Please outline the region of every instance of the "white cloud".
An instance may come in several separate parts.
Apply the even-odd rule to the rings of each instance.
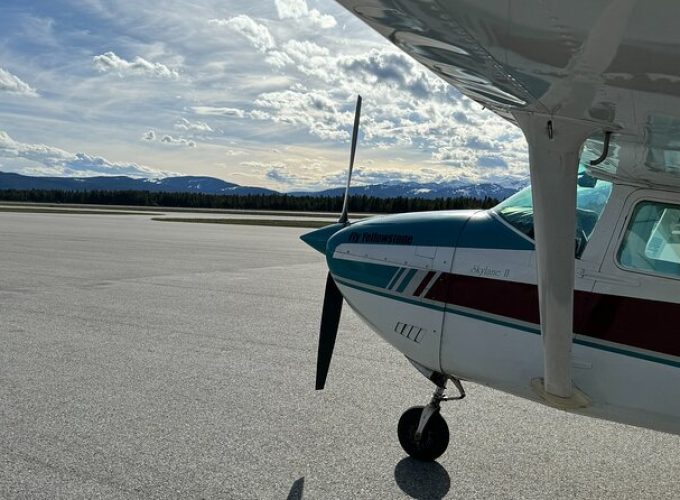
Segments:
[[[245,112],[240,109],[228,107],[202,106],[194,106],[190,108],[193,112],[199,115],[214,116],[231,116],[239,118],[243,118],[245,116]]]
[[[279,69],[291,64],[294,64],[294,60],[285,52],[277,50],[270,50],[267,54],[265,61],[268,64],[274,67]]]
[[[186,139],[182,137],[175,137],[168,134],[164,134],[160,139],[160,143],[164,145],[185,146],[192,148],[195,148],[197,145],[194,140]],[[149,130],[143,135],[143,139],[147,141],[155,141],[157,136],[154,130]],[[188,127],[183,130],[190,130]]]
[[[132,61],[128,61],[120,57],[110,50],[109,52],[99,55],[93,57],[93,63],[96,69],[103,73],[110,72],[114,72],[122,76],[130,74],[135,75],[141,75],[165,79],[176,79],[180,76],[176,70],[170,68],[164,64],[151,62],[139,56],[135,57]]]
[[[308,40],[299,41],[297,40],[288,40],[283,46],[284,49],[289,56],[300,62],[307,62],[314,57],[322,57],[327,58],[330,54],[330,50],[315,43]]]
[[[314,26],[326,29],[334,27],[337,23],[335,19],[332,15],[322,14],[316,9],[309,9],[305,0],[275,0],[275,3],[279,19],[292,19],[305,20]]]
[[[264,116],[276,122],[305,127],[313,135],[325,140],[341,141],[349,138],[349,133],[345,128],[353,122],[353,113],[346,111],[340,110],[336,101],[330,97],[327,92],[308,92],[288,90],[280,92],[262,93],[253,104],[266,111]],[[252,117],[261,116],[251,113]]]
[[[266,174],[266,178],[278,183],[291,185],[295,184],[297,180],[297,176],[293,175],[287,170],[282,167],[272,167],[267,170]]]
[[[184,138],[180,137],[174,137],[170,135],[165,135],[159,140],[164,144],[171,145],[186,146],[192,148],[196,148],[196,142],[192,140],[188,140]]]
[[[268,28],[264,25],[258,23],[246,15],[239,15],[228,19],[211,19],[208,23],[218,26],[223,26],[235,31],[245,37],[259,51],[264,53],[268,50],[273,49],[276,45],[272,36]]]
[[[239,165],[246,167],[250,169],[261,170],[265,170],[271,167],[271,163],[264,162],[260,161],[244,161],[239,163]],[[282,167],[282,164],[277,164],[276,167]]]
[[[270,120],[272,119],[272,115],[266,112],[259,110],[253,110],[249,112],[249,117],[255,120]]]
[[[310,12],[309,18],[312,24],[319,26],[320,28],[327,29],[334,27],[337,23],[334,17],[330,15],[322,14],[316,9],[312,9]]]
[[[36,90],[31,87],[15,75],[0,67],[0,92],[4,92],[29,96],[38,96]]]
[[[174,125],[175,129],[188,131],[205,132],[213,132],[213,130],[207,123],[200,121],[195,121],[193,122],[185,118],[180,118]]]
[[[347,56],[338,58],[338,65],[348,73],[360,78],[369,85],[386,84],[411,92],[417,98],[426,99],[435,97],[439,94],[446,94],[449,87],[446,83],[425,70],[407,55],[393,50],[384,50],[373,49],[368,52],[357,56]]]
[[[275,0],[275,3],[278,15],[280,19],[293,19],[307,16],[309,11],[307,4],[305,0]]]
[[[58,148],[51,147],[41,144],[28,144],[15,141],[4,131],[0,131],[0,157],[9,158],[23,158],[27,160],[44,163],[47,165],[55,165],[61,163],[74,157],[74,155]]]
[[[234,157],[235,156],[241,156],[246,154],[246,152],[242,150],[228,149],[224,153],[228,156]]]
[[[82,152],[71,153],[62,149],[40,144],[32,144],[15,141],[5,131],[0,131],[0,158],[8,158],[27,162],[30,166],[21,170],[25,173],[39,173],[43,175],[66,176],[84,176],[103,175],[107,176],[124,175],[134,177],[160,177],[174,174],[158,170],[135,163],[112,162],[98,156],[92,156]]]

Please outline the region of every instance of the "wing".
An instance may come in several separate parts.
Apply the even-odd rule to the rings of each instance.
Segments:
[[[399,47],[468,96],[520,126],[528,141],[534,213],[535,240],[541,322],[544,350],[544,378],[531,380],[539,395],[551,405],[572,409],[588,404],[587,398],[573,386],[570,373],[573,324],[574,257],[576,179],[581,148],[586,140],[585,153],[599,157],[602,146],[593,145],[593,137],[613,137],[607,158],[594,168],[597,174],[641,184],[680,190],[680,31],[676,27],[680,12],[679,2],[620,0],[546,0],[538,2],[508,0],[338,0]]]
[[[597,169],[600,176],[615,177],[640,184],[680,187],[680,30],[677,26],[680,15],[680,3],[669,1],[604,0],[546,1],[539,2],[504,0],[338,0],[344,6],[414,58],[469,97],[515,123],[515,112],[522,110],[599,124],[599,128],[613,131],[611,154]],[[586,145],[585,154],[596,159],[602,149],[602,134],[596,134]]]

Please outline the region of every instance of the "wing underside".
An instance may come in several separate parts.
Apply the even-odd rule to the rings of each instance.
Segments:
[[[338,0],[348,9],[400,48],[469,97],[516,124],[515,112],[524,111],[592,123],[598,131],[585,146],[596,158],[602,146],[602,130],[613,131],[611,153],[595,173],[640,184],[680,188],[680,31],[676,28],[680,13],[680,2],[622,0],[602,1],[580,0],[567,2],[556,0],[537,2],[502,0]]]

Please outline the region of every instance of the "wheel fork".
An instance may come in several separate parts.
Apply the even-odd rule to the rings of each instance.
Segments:
[[[441,402],[465,399],[466,394],[464,389],[460,380],[454,377],[448,379],[444,379],[438,384],[429,403],[424,407],[420,417],[419,424],[415,433],[415,440],[420,441],[423,432],[427,424],[433,415],[439,412],[441,408]],[[446,396],[446,384],[449,379],[451,380],[455,386],[458,392],[458,396]]]

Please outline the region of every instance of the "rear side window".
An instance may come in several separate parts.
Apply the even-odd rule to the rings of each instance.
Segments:
[[[656,202],[646,201],[638,204],[635,208],[618,253],[619,264],[629,269],[646,271],[680,278],[680,206],[671,204]]]

